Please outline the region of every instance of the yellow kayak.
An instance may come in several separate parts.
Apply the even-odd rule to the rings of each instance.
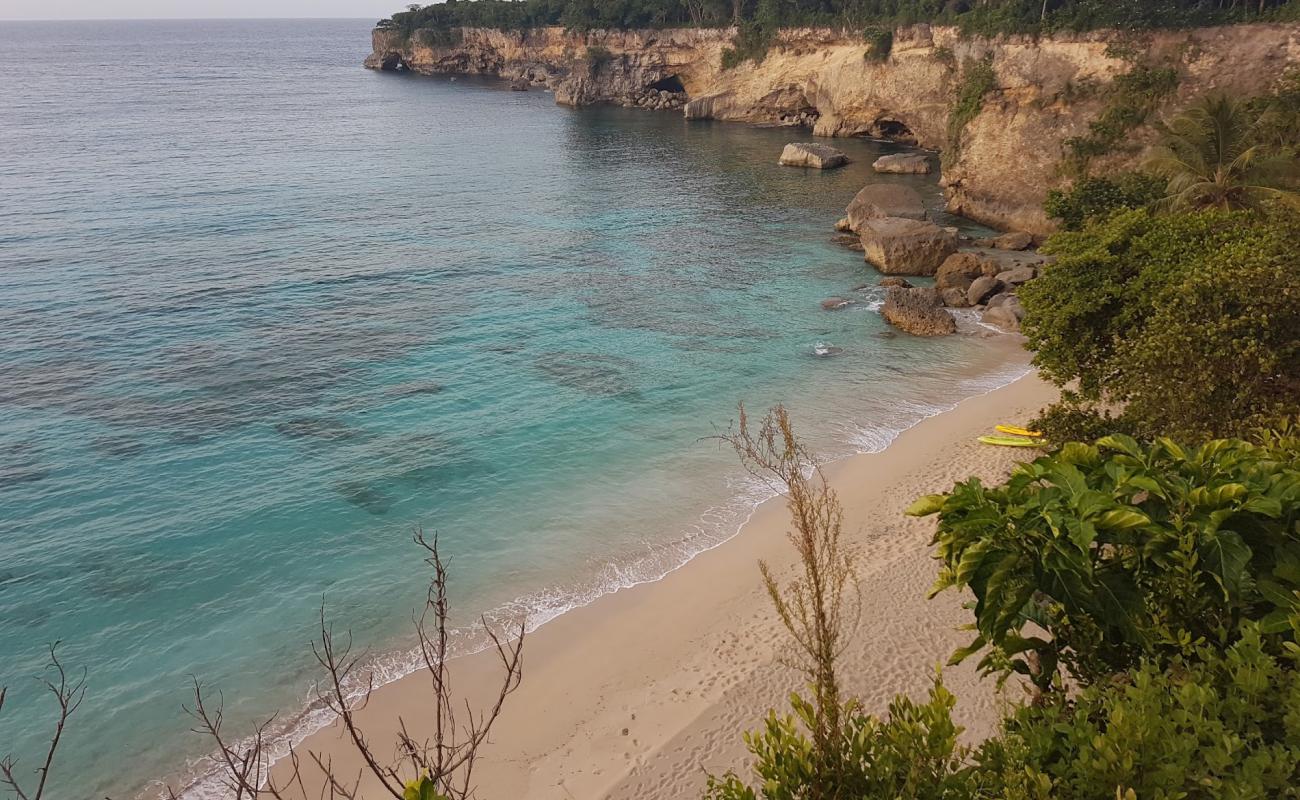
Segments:
[[[1015,426],[1000,424],[994,427],[999,432],[1018,436],[1035,437],[1041,437],[1042,433]]]
[[[1043,444],[1036,439],[1018,436],[981,436],[977,439],[982,443],[998,446],[1025,447],[1038,447]]]

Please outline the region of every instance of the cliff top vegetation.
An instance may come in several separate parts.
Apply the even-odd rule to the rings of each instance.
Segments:
[[[769,31],[779,27],[824,26],[859,30],[870,26],[927,23],[957,25],[969,33],[1043,33],[1111,28],[1133,30],[1300,19],[1300,0],[450,0],[432,5],[413,5],[379,22],[376,27],[409,36],[421,29],[442,30],[458,27],[521,29],[559,25],[571,30],[694,27],[758,26]]]

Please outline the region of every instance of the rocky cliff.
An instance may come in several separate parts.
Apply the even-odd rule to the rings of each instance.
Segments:
[[[896,139],[944,152],[943,181],[951,210],[993,225],[1042,233],[1052,227],[1040,209],[1047,191],[1068,181],[1061,169],[1069,138],[1084,135],[1112,101],[1111,83],[1138,63],[1176,70],[1177,88],[1160,100],[1152,119],[1171,114],[1197,96],[1218,90],[1248,96],[1263,92],[1291,65],[1300,64],[1300,25],[1251,25],[1156,32],[1139,38],[1113,31],[1043,37],[968,37],[951,28],[920,25],[897,30],[891,52],[882,62],[867,58],[869,46],[858,37],[831,30],[784,30],[763,61],[723,70],[720,58],[734,31],[702,29],[567,32],[555,27],[522,32],[464,28],[438,43],[420,31],[410,42],[376,29],[367,66],[378,69],[408,69],[424,73],[485,73],[548,87],[562,105],[613,104],[680,110],[689,118],[805,126],[820,136],[873,136]],[[988,58],[994,78],[976,114],[961,127],[960,147],[949,141],[955,100],[972,65]],[[1134,161],[1154,135],[1150,123],[1127,134],[1116,153],[1099,164],[1101,172]]]

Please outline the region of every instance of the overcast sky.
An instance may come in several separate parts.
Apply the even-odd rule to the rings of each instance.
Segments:
[[[320,17],[344,17],[378,19],[406,6],[405,0],[0,0],[0,19],[213,18]]]

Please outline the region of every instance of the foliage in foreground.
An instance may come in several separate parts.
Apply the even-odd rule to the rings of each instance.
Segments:
[[[1019,708],[1003,721],[1001,733],[972,750],[957,742],[961,730],[951,719],[956,699],[937,682],[925,704],[895,697],[884,720],[854,712],[842,746],[846,755],[843,782],[831,793],[817,793],[808,755],[812,746],[794,718],[769,715],[764,728],[745,737],[755,761],[752,786],[734,774],[709,781],[705,800],[806,800],[810,798],[907,798],[911,800],[1056,800],[1135,800],[1145,798],[1216,800],[1223,798],[1294,798],[1300,795],[1300,653],[1294,647],[1282,656],[1269,652],[1257,627],[1247,624],[1229,649],[1202,644],[1164,666],[1145,661],[1105,682],[1086,687],[1070,698],[1062,692]],[[796,715],[804,713],[796,696]]]
[[[1061,386],[1077,383],[1077,391],[1065,394],[1066,404],[1109,403],[1120,407],[1127,427],[1141,436],[1169,435],[1189,439],[1237,434],[1297,412],[1300,389],[1300,259],[1295,244],[1300,234],[1300,218],[1294,215],[1212,211],[1164,216],[1138,210],[1118,212],[1077,232],[1063,232],[1050,239],[1046,248],[1057,260],[1018,293],[1027,312],[1022,328],[1041,374]]]
[[[1060,665],[1077,681],[1090,685],[1146,660],[1159,666],[1204,644],[1227,646],[1245,622],[1258,621],[1265,635],[1293,642],[1300,606],[1300,437],[1281,433],[1255,445],[1241,440],[1217,440],[1187,449],[1166,438],[1146,447],[1125,436],[1109,436],[1092,445],[1070,443],[1058,452],[1019,466],[1005,484],[987,488],[976,478],[956,485],[951,493],[920,498],[908,513],[939,516],[935,542],[942,567],[934,592],[955,588],[973,593],[976,637],[954,660],[982,652],[981,669],[992,672],[1014,671],[1028,676],[1042,693],[1061,687]]]
[[[1164,184],[1156,178],[1140,173],[1131,172],[1109,177],[1092,177],[1079,180],[1067,190],[1051,190],[1043,207],[1048,216],[1060,220],[1063,229],[1069,231],[1081,231],[1089,220],[1106,217],[1118,210],[1144,208],[1162,197]]]
[[[803,731],[811,729],[813,710],[798,694],[791,697],[793,716],[781,716],[771,711],[762,730],[745,734],[746,745],[755,758],[756,789],[748,785],[735,773],[710,778],[705,797],[709,800],[807,800],[811,798],[906,798],[913,800],[958,800],[972,797],[969,777],[962,772],[962,761],[966,751],[957,743],[961,730],[950,717],[957,699],[936,680],[926,703],[917,703],[902,695],[891,701],[887,718],[881,719],[862,713],[852,704],[844,709],[846,724],[837,748],[841,755],[839,773],[832,784],[817,770],[814,744]]]
[[[1270,653],[1256,627],[1247,626],[1227,652],[1213,645],[1202,645],[1164,667],[1146,662],[1106,683],[1086,687],[1074,698],[1055,697],[1051,703],[1024,706],[1005,721],[1003,734],[985,743],[977,753],[973,777],[981,796],[1008,800],[1181,798],[1203,800],[1226,798],[1294,798],[1300,795],[1300,672],[1296,668],[1294,648],[1283,657]]]

